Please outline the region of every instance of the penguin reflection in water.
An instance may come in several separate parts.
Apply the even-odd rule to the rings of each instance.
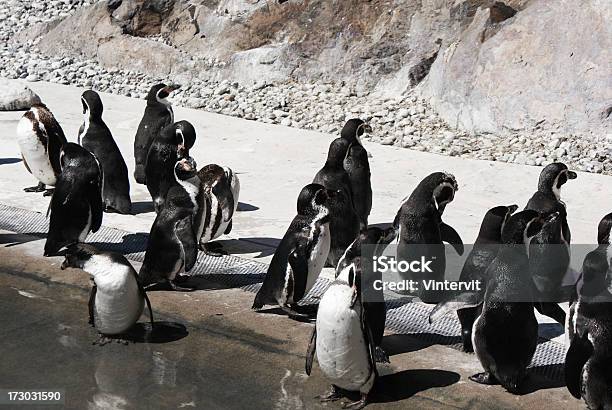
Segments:
[[[586,255],[582,269],[582,285],[577,291],[571,304],[567,322],[566,333],[569,337],[569,345],[565,361],[565,380],[569,392],[578,399],[582,398],[589,409],[612,409],[612,294],[607,290],[610,268],[610,229],[612,225],[612,214],[608,214],[601,221],[598,228],[598,248]]]
[[[98,251],[95,247],[85,244],[75,244],[68,247],[61,269],[72,268],[82,269],[92,277],[93,283],[90,293],[88,306],[89,314],[89,322],[100,334],[100,339],[93,344],[103,345],[114,340],[119,342],[128,343],[122,337],[138,320],[142,314],[145,301],[147,305],[152,329],[154,324],[153,315],[150,302],[135,270],[123,255],[116,253]]]
[[[84,242],[90,231],[96,233],[101,226],[103,215],[103,203],[101,194],[102,174],[100,166],[94,155],[79,145],[72,143],[65,144],[60,157],[61,171],[49,206],[50,222],[47,238],[44,249],[44,256],[55,255],[62,247],[80,242]]]
[[[503,227],[502,236],[502,244],[495,258],[487,270],[487,275],[490,279],[486,288],[484,302],[481,313],[474,322],[472,334],[472,343],[476,354],[485,371],[470,377],[473,381],[483,384],[500,384],[511,393],[518,394],[520,386],[526,374],[526,369],[531,362],[536,349],[538,336],[538,323],[535,316],[533,302],[533,289],[529,269],[529,265],[526,242],[540,230],[543,223],[543,217],[535,211],[526,210],[512,215]]]
[[[44,196],[52,195],[53,189],[46,190],[46,186],[54,186],[61,171],[60,154],[63,146],[67,141],[63,131],[61,127],[49,109],[43,103],[34,105],[23,116],[17,125],[17,139],[25,167],[39,182],[38,186],[25,188],[24,192],[41,192],[45,191]]]
[[[330,248],[330,233],[329,220],[330,216],[329,201],[336,195],[336,191],[331,191],[318,184],[309,184],[302,189],[299,195],[297,203],[297,213],[276,250],[261,287],[257,293],[251,309],[259,309],[266,305],[278,305],[293,318],[302,319],[309,318],[306,314],[299,313],[294,310],[297,304],[310,290],[314,285],[326,261]]]
[[[329,287],[320,300],[315,329],[313,331],[306,355],[306,374],[310,375],[315,354],[322,372],[332,384],[331,391],[319,397],[322,402],[339,400],[341,396],[339,389],[361,392],[361,399],[355,402],[345,404],[343,408],[360,409],[366,406],[369,392],[374,385],[377,375],[375,360],[376,348],[368,315],[362,301],[362,268],[360,259],[356,259],[342,270],[336,279]]]
[[[181,287],[176,284],[182,272],[189,272],[195,264],[198,250],[194,226],[194,216],[198,206],[197,201],[200,181],[196,174],[197,170],[195,162],[192,158],[184,158],[176,162],[174,170],[174,176],[176,183],[168,191],[165,204],[157,216],[151,229],[144,260],[139,275],[143,284],[147,288],[159,284],[167,284],[173,289],[179,291],[189,291],[194,289]]]

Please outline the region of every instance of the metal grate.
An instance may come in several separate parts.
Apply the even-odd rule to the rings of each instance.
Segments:
[[[446,345],[459,350],[461,343],[459,322],[454,315],[449,315],[430,325],[427,320],[431,306],[405,299],[395,299],[387,302],[388,310],[386,328],[398,334],[406,334],[428,343]],[[238,288],[255,293],[259,288],[267,270],[266,264],[233,256],[212,257],[200,252],[196,265],[189,275],[206,277],[206,280],[218,284],[220,288],[227,287]],[[88,236],[88,242],[104,250],[122,253],[132,261],[143,262],[148,233],[132,233],[104,226],[96,233]],[[44,214],[0,204],[0,229],[22,234],[44,237],[48,230],[48,222]],[[563,381],[563,365],[565,357],[565,350],[563,345],[554,341],[541,338],[531,365],[534,372],[555,381]],[[301,305],[316,304],[331,281],[321,277],[306,297],[301,301]]]

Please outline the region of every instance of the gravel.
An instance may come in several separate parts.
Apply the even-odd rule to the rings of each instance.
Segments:
[[[540,166],[555,161],[565,162],[570,168],[590,172],[612,174],[612,135],[575,135],[548,128],[501,136],[495,135],[471,135],[448,126],[427,103],[413,93],[395,99],[381,98],[370,94],[360,95],[342,84],[304,83],[269,84],[263,81],[254,85],[243,85],[229,80],[219,81],[195,78],[172,96],[173,104],[258,121],[337,134],[346,120],[353,117],[359,117],[369,121],[374,131],[368,138],[382,144],[446,155]],[[53,0],[46,2],[35,2],[20,0],[5,0],[0,10],[0,77],[24,79],[31,82],[44,81],[71,85],[144,99],[150,86],[158,82],[173,82],[172,78],[154,78],[141,73],[103,67],[93,60],[45,56],[38,51],[35,44],[10,44],[8,40],[16,33],[34,24],[66,16],[78,8],[96,2],[92,0]],[[224,63],[210,62],[220,66]]]

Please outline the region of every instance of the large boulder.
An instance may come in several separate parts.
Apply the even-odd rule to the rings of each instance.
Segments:
[[[41,103],[40,97],[29,88],[19,81],[14,80],[0,79],[0,111],[7,111],[28,110],[32,105]]]

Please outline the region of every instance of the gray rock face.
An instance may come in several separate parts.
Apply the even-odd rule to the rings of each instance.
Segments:
[[[0,79],[0,111],[7,111],[28,110],[32,105],[41,103],[39,96],[26,86],[18,81],[7,80],[5,79]]]

